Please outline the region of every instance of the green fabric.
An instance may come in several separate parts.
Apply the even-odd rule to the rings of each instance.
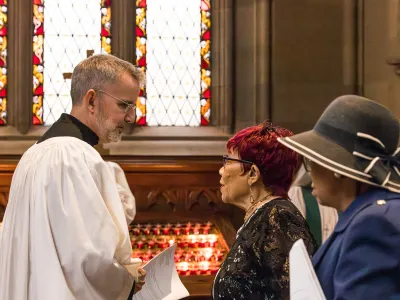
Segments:
[[[310,227],[311,231],[313,234],[319,247],[322,243],[322,232],[321,217],[319,208],[318,203],[314,196],[312,194],[312,189],[307,187],[302,187],[302,192],[306,208],[306,220]]]

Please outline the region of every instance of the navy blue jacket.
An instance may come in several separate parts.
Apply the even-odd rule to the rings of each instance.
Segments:
[[[386,190],[374,188],[356,198],[346,210],[340,216],[334,231],[330,237],[315,254],[312,260],[316,272],[327,300],[359,300],[400,300],[400,194],[390,192]]]

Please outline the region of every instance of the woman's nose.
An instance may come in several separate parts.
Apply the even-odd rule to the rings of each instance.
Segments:
[[[221,167],[219,170],[219,175],[222,177],[223,176],[224,168],[225,167]]]

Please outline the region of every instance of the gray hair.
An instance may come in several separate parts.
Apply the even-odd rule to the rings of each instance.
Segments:
[[[71,96],[73,105],[79,105],[82,101],[83,97],[89,89],[101,89],[106,83],[113,83],[124,73],[129,74],[132,78],[137,80],[140,86],[144,85],[145,78],[143,73],[139,68],[128,62],[108,54],[97,54],[89,57],[80,62],[74,69],[72,76],[71,87]]]

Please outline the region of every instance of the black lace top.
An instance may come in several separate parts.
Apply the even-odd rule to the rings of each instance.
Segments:
[[[305,220],[297,209],[288,199],[274,199],[258,208],[237,233],[237,238],[215,278],[213,289],[213,296],[215,300],[229,299],[264,300],[289,299],[289,251],[296,240],[302,238],[310,255],[316,250],[316,242]]]

